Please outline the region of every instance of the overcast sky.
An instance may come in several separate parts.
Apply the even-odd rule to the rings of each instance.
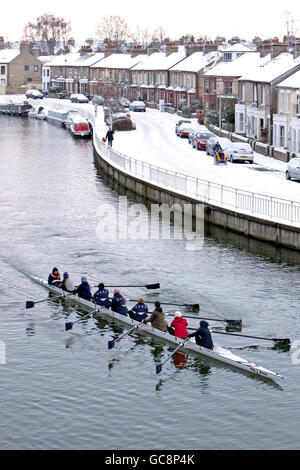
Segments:
[[[229,40],[234,34],[246,39],[251,39],[256,35],[264,37],[283,36],[286,32],[285,18],[288,12],[294,21],[294,30],[300,37],[300,13],[299,0],[286,0],[282,2],[276,2],[269,0],[251,0],[246,2],[241,0],[218,0],[202,2],[198,0],[153,0],[149,1],[133,0],[116,0],[101,2],[101,0],[88,0],[84,2],[79,2],[72,0],[52,0],[48,2],[37,0],[30,0],[2,2],[0,20],[0,35],[4,36],[6,40],[21,40],[24,28],[28,21],[36,22],[36,18],[45,13],[52,13],[56,16],[63,18],[71,23],[73,37],[79,41],[95,36],[96,25],[100,23],[103,16],[118,15],[124,18],[130,28],[135,29],[136,27],[154,29],[161,26],[171,39],[177,38],[186,33],[190,33],[198,37],[206,35],[213,39],[218,35],[224,36]]]

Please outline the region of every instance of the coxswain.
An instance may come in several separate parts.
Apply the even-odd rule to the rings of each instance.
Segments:
[[[148,317],[148,308],[146,304],[145,303],[143,298],[141,298],[137,301],[139,302],[129,311],[129,315],[132,319],[140,322]]]
[[[75,288],[73,281],[70,279],[68,271],[63,274],[63,279],[61,283],[61,288],[65,291],[70,292],[74,292]]]
[[[174,328],[174,336],[180,338],[186,338],[188,334],[187,328],[188,324],[187,319],[183,318],[181,312],[177,311],[173,320],[170,325],[171,328]]]
[[[55,266],[52,271],[53,272],[49,274],[48,279],[48,284],[56,287],[60,287],[61,283],[61,278],[58,270]]]
[[[111,300],[110,306],[112,310],[113,311],[122,315],[123,315],[127,316],[128,312],[128,310],[126,306],[125,305],[126,302],[124,297],[120,294],[120,290],[117,288],[115,288],[114,291],[114,295],[112,299]]]
[[[77,293],[79,297],[84,299],[87,300],[92,300],[92,296],[91,289],[86,276],[82,276],[81,279],[81,283],[76,289],[74,293]]]
[[[152,327],[165,332],[168,331],[168,325],[165,319],[164,313],[161,307],[160,301],[156,301],[154,305],[155,305],[155,310],[152,312],[151,316],[147,317],[143,322],[144,323],[150,322],[152,326]]]
[[[109,293],[108,289],[106,289],[103,283],[99,283],[98,288],[98,290],[94,293],[93,298],[94,301],[97,305],[107,307],[107,309],[110,305]]]
[[[200,328],[199,328],[193,333],[189,333],[191,334],[187,335],[188,338],[195,337],[196,343],[199,345],[209,349],[213,349],[214,347],[210,331],[208,328],[209,325],[207,321],[201,319],[200,324]]]

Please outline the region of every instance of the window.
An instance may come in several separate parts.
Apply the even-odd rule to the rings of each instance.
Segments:
[[[27,80],[27,82],[32,82],[32,78],[30,77],[28,77]]]
[[[282,91],[280,91],[280,103],[279,107],[281,108],[279,110],[282,114],[284,111],[284,92]]]
[[[225,52],[224,55],[224,59],[225,63],[227,61],[231,61],[232,59],[232,53]]]
[[[244,114],[242,113],[240,113],[240,122],[239,120],[240,127],[239,125],[240,129],[240,132],[244,132]]]
[[[290,92],[287,92],[286,95],[286,113],[290,113]]]
[[[5,75],[6,71],[5,70],[5,66],[1,66],[1,75]]]
[[[39,69],[38,65],[34,65],[34,72],[38,72],[39,70]]]
[[[29,65],[25,65],[24,68],[25,71],[28,71],[29,69]]]
[[[242,83],[241,86],[241,100],[244,101],[245,101],[245,83]]]
[[[232,94],[232,81],[225,80],[224,83],[224,95],[226,95],[231,96]]]
[[[205,93],[209,93],[209,80],[205,80],[204,87],[204,91]]]
[[[265,105],[266,91],[266,90],[265,86],[262,86],[261,91],[261,104]]]
[[[215,83],[213,79],[211,82],[211,93],[214,93],[215,91]]]
[[[257,94],[257,85],[255,84],[253,84],[253,102],[257,103],[257,97],[258,99]]]
[[[279,131],[280,137],[279,135],[280,141],[279,143],[280,147],[284,147],[285,145],[285,127],[283,126],[279,126]]]

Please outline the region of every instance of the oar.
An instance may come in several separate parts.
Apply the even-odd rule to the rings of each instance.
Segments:
[[[284,339],[278,338],[271,338],[256,336],[242,334],[236,333],[229,333],[217,331],[213,330],[212,333],[221,334],[232,336],[239,336],[248,338],[252,338],[256,339],[273,341],[273,342],[277,343],[286,344],[286,345],[290,344],[290,339],[288,338],[282,338]]]
[[[196,311],[199,311],[200,307],[199,304],[180,304],[169,302],[160,302],[162,306],[163,305],[167,305],[183,307]],[[134,299],[127,299],[130,301],[134,302],[138,302],[138,300]],[[151,301],[146,300],[146,303],[153,303],[155,302]]]
[[[26,301],[26,309],[30,309],[34,307],[35,304],[44,302],[50,299],[49,298],[48,296],[47,298],[42,300],[36,301]],[[55,298],[67,297],[67,296],[75,294],[72,291],[72,293],[64,294],[57,295]]]
[[[205,320],[218,321],[225,322],[229,324],[230,325],[237,325],[241,326],[242,324],[242,320],[227,319],[213,318],[198,317],[194,316],[183,315],[184,317],[185,318],[201,320]],[[168,316],[175,316],[175,314],[167,313]]]
[[[159,374],[162,370],[163,365],[165,365],[174,355],[177,351],[179,349],[184,346],[185,342],[189,339],[187,337],[184,341],[179,344],[179,345],[167,359],[162,363],[161,363],[156,366],[156,374]]]
[[[138,328],[139,326],[140,325],[136,325],[133,327],[125,333],[124,333],[117,337],[117,339],[108,341],[108,348],[109,350],[113,348],[114,348],[116,342],[120,341],[123,338],[132,332],[133,330]]]
[[[83,319],[87,318],[94,313],[100,310],[98,308],[94,310],[85,315],[77,320],[73,322],[69,322],[65,323],[65,331],[68,331],[72,329],[74,324],[75,324],[80,321],[85,320]]]
[[[113,285],[108,285],[105,287],[110,287],[115,288],[119,287],[123,288],[136,287],[143,287],[150,290],[155,289],[159,289],[160,287],[160,283],[154,283],[156,284],[139,285],[117,285],[119,286]],[[99,286],[95,286],[93,287],[97,287]]]

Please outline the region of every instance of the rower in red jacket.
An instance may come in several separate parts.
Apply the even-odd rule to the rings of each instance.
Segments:
[[[175,329],[174,335],[179,338],[185,338],[188,334],[187,328],[188,324],[187,320],[181,316],[183,315],[178,311],[176,312],[175,313],[175,317],[171,324],[170,323],[170,327]]]

